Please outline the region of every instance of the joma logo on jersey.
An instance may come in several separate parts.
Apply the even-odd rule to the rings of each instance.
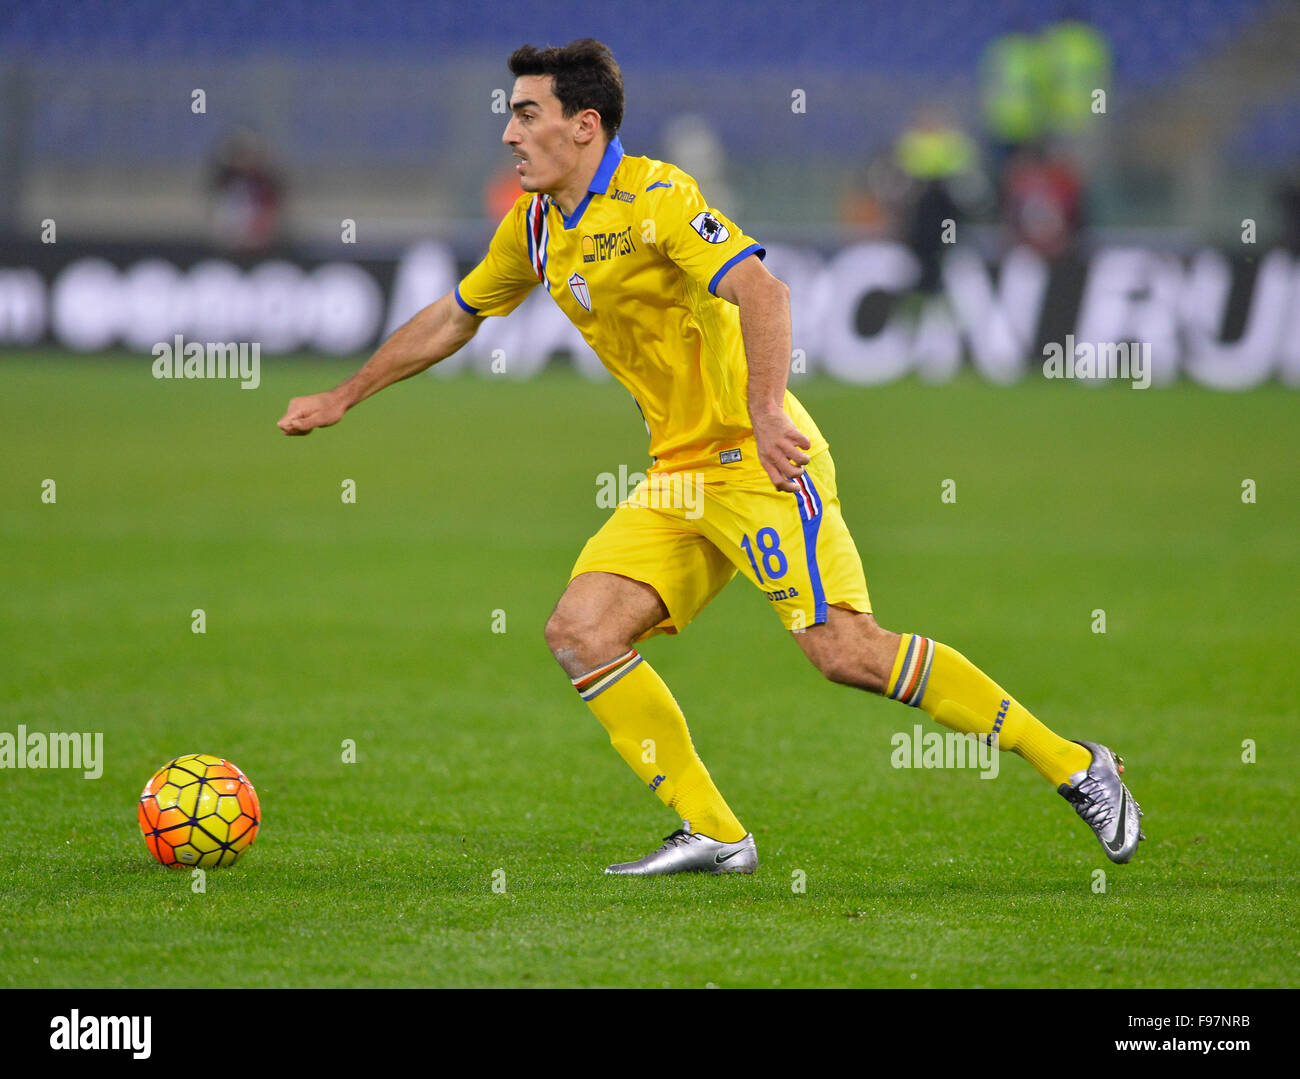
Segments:
[[[635,193],[624,191],[617,189],[612,190],[612,199],[629,203],[634,202],[635,198]]]
[[[632,226],[618,233],[598,233],[582,237],[583,263],[601,262],[636,250],[632,240]]]

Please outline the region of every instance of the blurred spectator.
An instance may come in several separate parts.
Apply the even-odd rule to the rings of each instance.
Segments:
[[[909,182],[905,213],[904,238],[922,263],[921,291],[932,292],[938,288],[940,255],[954,242],[956,226],[981,208],[987,199],[988,186],[978,166],[976,145],[944,111],[933,105],[919,109],[910,126],[900,137],[895,148],[896,163]]]
[[[861,237],[877,238],[898,237],[908,193],[909,181],[896,162],[892,150],[877,153],[863,169],[856,170],[847,189],[841,193],[839,205],[839,217],[849,232]]]
[[[503,165],[489,180],[483,192],[483,207],[486,217],[494,223],[499,222],[509,213],[523,192],[519,176],[512,161]]]
[[[1091,25],[1076,19],[1066,19],[1045,28],[1037,37],[1017,32],[994,37],[982,55],[978,72],[993,173],[1000,190],[1005,190],[1001,172],[1020,149],[1042,138],[1078,139],[1098,131],[1093,110],[1096,90],[1111,91],[1112,52],[1104,36]]]
[[[1004,223],[1012,246],[1027,245],[1049,259],[1058,258],[1071,248],[1082,223],[1083,184],[1070,159],[1041,140],[1027,144],[1015,152],[1003,172],[1001,197]]]
[[[984,50],[979,65],[979,82],[986,127],[988,132],[994,176],[998,178],[1007,159],[1023,144],[1041,136],[1048,77],[1043,65],[1044,57],[1038,41],[1028,34],[1014,32],[995,37]]]
[[[1040,37],[1044,69],[1048,77],[1045,118],[1048,131],[1059,136],[1077,136],[1090,131],[1094,123],[1093,100],[1095,91],[1100,90],[1110,93],[1112,60],[1111,51],[1103,35],[1093,27],[1081,21],[1067,20],[1045,28]]]
[[[209,186],[212,197],[212,228],[217,245],[236,251],[255,252],[266,250],[277,240],[280,231],[284,186],[259,136],[246,126],[231,131],[218,147],[210,164]]]

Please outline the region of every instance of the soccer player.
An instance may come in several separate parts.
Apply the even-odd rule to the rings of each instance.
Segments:
[[[704,197],[691,177],[672,164],[626,154],[618,137],[624,106],[621,73],[607,46],[587,38],[559,48],[520,47],[509,59],[515,80],[503,142],[513,151],[522,194],[497,229],[485,257],[455,288],[400,327],[359,371],[331,391],[293,399],[278,426],[290,436],[338,423],[347,410],[382,388],[423,371],[468,343],[485,317],[507,315],[541,284],[636,401],[648,430],[653,463],[644,481],[585,545],[544,631],[552,652],[629,766],[684,823],[646,857],[608,867],[609,874],[752,873],[758,864],[754,838],[734,815],[695,752],[682,710],[660,676],[634,647],[650,635],[682,631],[738,571],[762,591],[807,658],[829,679],[917,707],[948,728],[985,738],[1025,758],[1089,823],[1111,861],[1128,862],[1140,841],[1139,808],[1120,779],[1121,761],[1104,745],[1066,740],[1054,733],[958,651],[919,634],[889,632],[874,621],[859,555],[843,520],[828,443],[787,385],[792,336],[787,288],[763,266],[764,248]]]

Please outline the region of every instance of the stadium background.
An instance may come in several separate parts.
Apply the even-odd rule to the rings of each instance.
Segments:
[[[1150,341],[1162,380],[1184,370],[1214,386],[1300,380],[1294,316],[1300,231],[1300,97],[1294,63],[1298,15],[1290,3],[1130,4],[1103,0],[1087,6],[1009,2],[895,10],[887,5],[747,5],[723,19],[706,4],[657,4],[644,11],[561,4],[546,32],[557,40],[585,29],[610,41],[625,68],[629,106],[622,135],[629,151],[681,161],[718,205],[773,247],[771,264],[793,287],[797,337],[810,365],[851,381],[882,382],[913,369],[942,380],[966,361],[997,380],[1018,378],[1048,340]],[[372,346],[476,259],[515,187],[498,140],[509,82],[502,65],[531,9],[521,4],[236,5],[216,20],[202,3],[106,6],[13,5],[4,17],[0,197],[7,251],[0,272],[0,344],[143,349],[178,332],[199,340],[258,340],[264,352],[353,352]],[[466,355],[484,361],[498,345],[514,353],[516,375],[533,371],[553,352],[580,356],[581,369],[599,377],[600,367],[542,295],[509,327],[493,327]],[[1021,254],[998,287],[989,277],[1013,248]],[[898,304],[917,288],[936,304]],[[933,237],[950,218],[956,227],[948,245]]]
[[[0,11],[0,362],[4,363],[0,645],[8,659],[0,727],[105,732],[103,780],[28,770],[0,774],[2,842],[0,980],[6,985],[1295,985],[1296,926],[1278,905],[1298,884],[1294,601],[1300,317],[1300,7],[1284,1],[688,4],[232,3],[12,3]],[[844,502],[882,623],[953,641],[1054,726],[1125,752],[1152,837],[1124,872],[1104,862],[1082,824],[1017,761],[994,783],[890,768],[890,737],[914,718],[822,684],[742,585],[728,590],[680,640],[646,646],[684,706],[702,754],[759,841],[765,869],[753,880],[610,888],[592,869],[646,849],[667,819],[622,767],[547,655],[539,632],[582,542],[602,521],[600,476],[645,467],[641,421],[542,294],[484,329],[469,350],[304,442],[274,429],[288,397],[333,386],[400,321],[442,293],[483,252],[501,203],[506,55],[520,43],[559,44],[583,35],[607,41],[625,73],[627,152],[677,160],[756,238],[792,289],[796,389],[835,447]],[[230,757],[257,783],[267,822],[255,848],[203,898],[150,863],[133,823],[138,787],[168,757],[197,750]],[[1144,392],[1045,381],[1041,349],[1066,338],[1151,344],[1157,386]],[[174,336],[261,344],[259,388],[155,380],[150,349]]]

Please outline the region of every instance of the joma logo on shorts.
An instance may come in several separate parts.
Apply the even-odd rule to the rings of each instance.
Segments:
[[[798,598],[799,594],[796,588],[791,588],[764,592],[769,601],[780,601],[794,598]]]

